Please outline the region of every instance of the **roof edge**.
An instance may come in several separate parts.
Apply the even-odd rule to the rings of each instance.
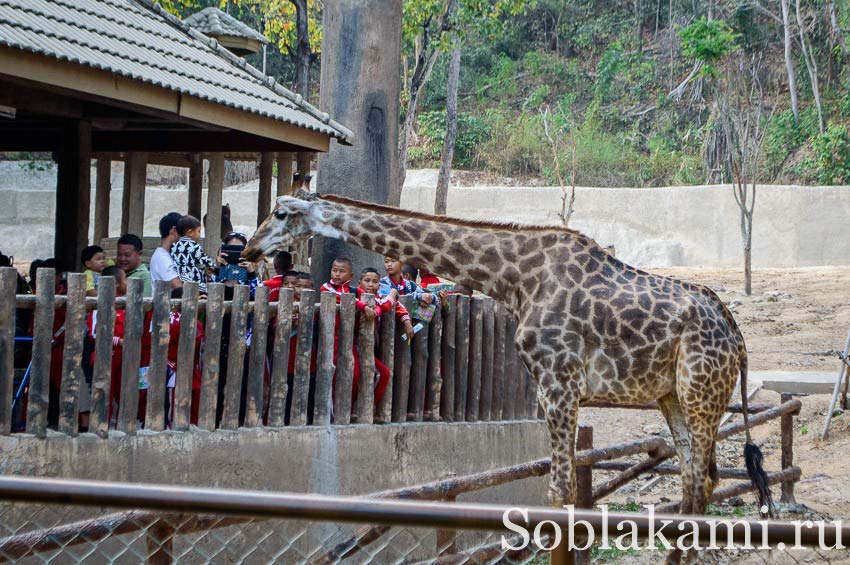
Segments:
[[[163,17],[168,23],[207,45],[220,56],[247,72],[256,79],[264,83],[267,88],[289,100],[312,117],[334,129],[339,135],[332,136],[344,145],[352,145],[356,139],[353,131],[332,119],[328,113],[322,111],[303,99],[302,95],[294,93],[277,82],[275,78],[265,74],[221,45],[218,41],[196,30],[182,20],[171,14],[160,5],[150,0],[132,0],[137,4]]]

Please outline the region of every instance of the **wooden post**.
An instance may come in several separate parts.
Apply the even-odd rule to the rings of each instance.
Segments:
[[[195,361],[195,345],[197,334],[197,317],[199,290],[199,285],[195,282],[184,282],[180,315],[180,328],[177,357],[174,397],[174,410],[171,429],[179,431],[188,430],[190,425],[192,394],[192,384]],[[218,353],[219,347],[214,351]]]
[[[374,417],[375,355],[375,320],[368,320],[361,313],[357,343],[360,366],[360,375],[354,413],[356,413],[358,423],[372,424]],[[362,294],[361,299],[370,308],[375,308],[375,296],[371,294]]]
[[[142,279],[126,279],[127,290],[125,312],[124,333],[122,351],[122,387],[117,429],[127,433],[135,433],[138,416],[140,350],[144,321],[144,314],[142,308],[144,287]]]
[[[437,553],[439,557],[453,555],[457,553],[457,531],[453,529],[449,529],[447,530],[437,530],[436,537],[437,537],[436,544]],[[456,502],[457,498],[456,496],[447,496],[444,502],[451,503]]]
[[[423,421],[427,381],[428,359],[429,344],[428,339],[428,325],[414,335],[412,346],[411,361],[411,387],[409,393],[408,411],[407,420],[419,422]]]
[[[470,337],[470,297],[459,295],[457,305],[456,330],[456,343],[455,384],[455,421],[465,421],[468,390],[468,385]]]
[[[148,553],[146,561],[146,565],[170,565],[173,561],[173,541],[175,534],[174,528],[167,522],[165,518],[160,518],[147,528],[146,543]]]
[[[493,388],[491,408],[491,420],[501,421],[503,418],[505,371],[505,341],[506,313],[503,307],[499,303],[495,303],[493,342]]]
[[[111,161],[107,159],[98,158],[96,168],[96,187],[95,204],[94,235],[93,240],[96,245],[100,245],[103,239],[109,237],[110,194],[111,188]]]
[[[504,382],[503,415],[503,420],[512,420],[516,418],[516,392],[521,375],[519,371],[519,362],[517,355],[514,341],[514,337],[517,329],[517,320],[510,312],[506,312],[505,345],[505,361]]]
[[[188,214],[200,219],[202,216],[202,202],[203,180],[204,169],[203,166],[204,161],[200,154],[195,153],[191,157],[192,161],[189,168],[188,199]]]
[[[263,391],[266,361],[269,313],[269,298],[270,288],[263,286],[258,286],[255,291],[248,373],[247,377],[246,402],[246,407],[244,423],[244,427],[256,427],[262,424],[264,401]]]
[[[78,430],[78,411],[81,388],[86,394],[84,375],[82,369],[83,341],[85,337],[85,292],[86,276],[81,273],[69,273],[68,278],[68,286],[61,387],[60,388],[60,408],[59,431],[69,435],[76,435]],[[14,298],[11,302],[14,308]]]
[[[15,300],[17,281],[17,273],[13,267],[1,267],[0,272],[0,434],[5,435],[11,434],[12,405],[14,394],[14,347],[15,325]]]
[[[250,288],[244,285],[239,285],[234,288],[234,294],[232,303],[227,370],[224,393],[225,397],[220,428],[234,430],[239,427],[239,417],[246,346],[246,328]]]
[[[380,324],[380,341],[379,348],[381,360],[389,370],[390,378],[383,396],[378,404],[376,412],[375,423],[388,423],[392,421],[392,414],[395,347],[396,333],[396,320],[395,313],[393,312],[382,316]]]
[[[794,423],[794,413],[786,413],[781,416],[780,424],[781,428],[781,465],[782,471],[793,466],[793,445]],[[781,495],[780,502],[785,503],[796,503],[794,492],[795,481],[791,480],[781,482]],[[781,393],[781,403],[783,404],[792,400],[793,396],[789,393]]]
[[[305,426],[308,422],[308,397],[310,382],[310,370],[313,341],[314,318],[316,306],[317,292],[313,290],[302,290],[299,306],[299,321],[297,339],[295,363],[290,418],[290,424],[294,426]]]
[[[157,431],[165,430],[165,413],[166,391],[168,376],[168,353],[170,338],[170,285],[164,281],[159,281],[154,284],[151,345],[150,358],[150,368],[147,375],[148,385],[145,426],[146,430]]]
[[[209,283],[205,317],[204,347],[202,377],[200,396],[199,418],[198,427],[210,431],[215,430],[216,420],[216,411],[218,400],[218,384],[221,378],[220,355],[222,337],[224,309],[223,305],[224,293],[224,285],[220,283]],[[186,285],[184,285],[184,300],[186,299],[187,293]]]
[[[441,305],[438,301],[436,310],[428,328],[428,355],[426,395],[427,393],[425,419],[429,421],[440,421],[440,403],[442,383],[441,368],[441,343],[443,322]]]
[[[469,339],[467,399],[465,416],[467,421],[478,421],[481,398],[482,374],[482,337],[483,315],[483,297],[473,297],[470,302],[470,316]]]
[[[225,175],[223,153],[212,154],[209,160],[207,206],[207,212],[205,228],[204,251],[209,256],[216,256],[221,243],[221,226],[222,220],[221,213]]]
[[[259,174],[258,197],[257,220],[257,227],[269,216],[270,210],[274,158],[274,153],[266,152],[260,153]]]
[[[490,421],[492,417],[493,375],[494,329],[494,309],[495,301],[488,297],[482,302],[481,351],[481,377],[479,413],[479,419],[483,421]]]
[[[334,379],[334,421],[338,424],[347,424],[351,422],[352,404],[352,385],[354,365],[353,349],[354,345],[354,333],[356,309],[355,304],[356,299],[355,294],[341,294],[339,320],[337,362]]]
[[[443,314],[443,323],[441,339],[441,352],[443,373],[440,395],[440,413],[443,420],[450,422],[454,421],[455,370],[456,358],[456,331],[457,295],[448,295],[447,300],[447,307]]]
[[[89,430],[104,438],[108,436],[108,429],[109,425],[108,412],[110,401],[114,327],[115,319],[115,304],[116,287],[114,277],[105,276],[99,279],[98,292],[97,322],[95,328],[95,361],[93,370],[91,406]]]
[[[583,509],[593,509],[593,501],[592,465],[586,465],[584,466],[577,466],[576,471],[577,490],[576,507]],[[593,430],[592,426],[579,424],[577,432],[576,447],[577,451],[589,450],[593,449]],[[576,551],[576,563],[583,564],[590,564],[590,550]],[[566,545],[565,541],[562,541],[562,545]]]
[[[392,395],[392,407],[391,416],[392,422],[407,422],[407,410],[409,397],[411,358],[410,344],[402,332],[397,331],[395,336],[394,349],[394,357]],[[399,300],[404,307],[409,309],[413,302],[411,296],[402,296]]]
[[[320,292],[319,338],[317,362],[317,369],[313,424],[318,425],[326,425],[330,423],[331,391],[333,384],[335,367],[334,362],[334,338],[336,322],[336,295],[332,293]]]
[[[129,152],[125,154],[124,175],[124,184],[122,204],[122,234],[130,233],[143,237],[146,178],[147,153],[141,152]]]
[[[277,155],[277,180],[276,193],[277,197],[292,195],[292,180],[293,174],[292,165],[294,157],[292,152],[279,152]]]
[[[289,361],[292,315],[293,290],[288,288],[281,288],[279,296],[275,333],[272,356],[272,366],[268,426],[280,427],[284,426],[286,401],[288,391],[287,376],[290,369],[288,365]]]
[[[32,354],[32,364],[28,397],[27,432],[42,438],[46,436],[47,413],[49,404],[49,378],[53,333],[54,313],[55,273],[54,269],[37,269],[37,290],[36,305],[34,317],[34,332]]]
[[[91,192],[91,173],[90,169],[91,145],[91,123],[77,121],[71,123],[64,132],[59,157],[57,180],[54,249],[54,256],[65,269],[74,270],[80,265],[80,253],[88,243],[88,235]]]

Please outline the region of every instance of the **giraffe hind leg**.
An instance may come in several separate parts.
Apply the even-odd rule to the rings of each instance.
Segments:
[[[680,464],[682,488],[682,500],[679,507],[679,513],[690,514],[692,509],[694,488],[692,470],[691,437],[689,428],[675,391],[657,400],[659,407],[670,429],[674,444]],[[682,551],[674,548],[666,557],[667,564],[680,564],[682,556]]]

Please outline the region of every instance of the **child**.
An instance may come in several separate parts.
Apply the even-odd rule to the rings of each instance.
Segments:
[[[86,276],[86,296],[96,296],[99,279],[103,271],[107,266],[107,261],[103,250],[100,246],[92,245],[83,249],[81,253],[81,260],[86,268],[84,272]]]
[[[415,283],[417,282],[418,274],[418,269],[408,264],[404,264],[402,267],[402,276],[405,280],[414,282]]]
[[[402,270],[404,265],[400,260],[387,256],[383,259],[387,275],[380,280],[381,286],[387,289],[386,292],[390,289],[395,289],[401,295],[407,295],[411,296],[416,300],[428,305],[432,304],[437,297],[432,293],[424,292],[415,282],[405,279],[402,274]]]
[[[419,272],[420,277],[419,281],[421,286],[426,289],[432,284],[436,285],[441,283],[440,279],[436,276],[430,273],[423,269],[420,269]]]
[[[314,284],[311,276],[307,273],[302,272],[298,273],[293,287],[294,291],[294,301],[300,301],[302,291],[306,289],[310,290],[314,290]]]
[[[217,261],[203,252],[203,247],[199,244],[201,233],[201,222],[192,215],[182,216],[177,225],[177,231],[181,238],[172,246],[171,254],[181,280],[185,282],[199,282],[199,289],[202,294],[207,294],[207,271],[216,267]]]
[[[365,292],[376,296],[376,303],[379,308],[382,315],[393,311],[402,325],[402,330],[408,337],[408,339],[412,339],[414,332],[410,316],[407,310],[398,301],[398,293],[395,289],[391,289],[388,295],[379,296],[380,282],[379,272],[373,268],[366,268],[362,272],[358,288],[358,297]]]
[[[281,251],[274,256],[273,265],[276,275],[270,279],[263,282],[263,285],[270,288],[270,301],[274,302],[278,300],[280,288],[286,286],[283,284],[288,275],[295,271],[291,271],[292,263],[292,259],[291,254],[285,251]]]

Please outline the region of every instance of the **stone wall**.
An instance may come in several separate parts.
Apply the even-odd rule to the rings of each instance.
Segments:
[[[604,245],[614,245],[619,258],[638,266],[696,266],[739,267],[742,263],[741,240],[737,207],[729,185],[639,189],[619,188],[577,188],[576,211],[571,226],[591,236]],[[850,187],[811,187],[760,185],[755,210],[754,267],[796,267],[850,264]],[[55,170],[27,171],[15,162],[0,162],[0,250],[22,259],[51,256],[53,245]],[[451,187],[448,199],[448,213],[465,218],[536,223],[556,223],[561,191],[551,187]],[[146,194],[145,235],[156,236],[158,219],[171,210],[186,210],[186,189],[171,187],[149,187]],[[256,224],[256,182],[238,185],[225,190],[223,200],[231,206],[234,228],[250,234]],[[433,210],[436,170],[409,171],[402,198],[402,207],[426,212]],[[110,228],[110,236],[119,236],[122,174],[119,165],[113,168]]]

